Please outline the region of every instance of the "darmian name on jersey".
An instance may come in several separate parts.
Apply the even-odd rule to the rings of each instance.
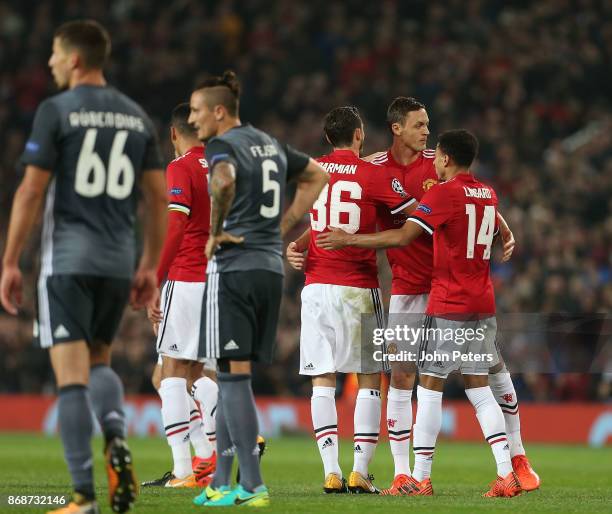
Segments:
[[[471,197],[485,199],[491,199],[492,197],[490,189],[486,188],[472,188],[464,186],[463,187],[466,197]]]
[[[72,128],[84,127],[126,129],[141,132],[145,132],[144,120],[137,116],[121,113],[97,111],[88,111],[83,110],[79,111],[73,111],[69,113],[69,122]]]
[[[351,164],[344,164],[332,163],[320,162],[321,166],[325,168],[328,173],[349,174],[351,175],[357,173],[357,165]]]

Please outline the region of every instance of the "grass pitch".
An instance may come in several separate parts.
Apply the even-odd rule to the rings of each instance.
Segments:
[[[495,476],[493,459],[487,444],[440,443],[436,451],[433,472],[434,498],[399,498],[362,495],[323,495],[322,490],[323,473],[315,443],[310,438],[281,438],[269,440],[263,463],[263,475],[271,492],[272,506],[262,511],[269,513],[340,514],[363,513],[371,514],[406,511],[415,512],[570,512],[610,512],[612,499],[612,448],[594,449],[578,446],[527,445],[532,464],[544,482],[541,490],[510,499],[485,499],[480,497]],[[0,434],[0,513],[45,512],[44,508],[7,506],[6,495],[55,495],[69,493],[69,477],[64,463],[59,439],[35,435]],[[168,514],[196,513],[204,509],[190,504],[197,491],[148,488],[142,491],[133,512]],[[170,468],[170,452],[165,440],[131,438],[129,442],[133,452],[139,480],[157,478]],[[388,444],[385,440],[379,445],[371,470],[379,487],[388,486],[392,478],[393,468]],[[94,445],[97,492],[103,512],[109,512],[102,455],[102,441],[96,438]],[[352,460],[351,441],[341,441],[341,464],[346,475],[350,472]]]

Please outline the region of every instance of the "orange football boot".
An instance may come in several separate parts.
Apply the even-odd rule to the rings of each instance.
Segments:
[[[525,491],[532,491],[537,489],[540,487],[541,481],[539,475],[534,471],[525,455],[517,455],[512,458],[512,464],[513,470],[517,476],[521,487]]]
[[[505,477],[498,476],[496,480],[491,485],[490,490],[483,494],[483,497],[512,497],[518,495],[522,492],[521,486],[515,472],[511,472]]]
[[[409,490],[417,490],[419,483],[413,477],[405,474],[398,474],[394,479],[390,487],[381,491],[381,495],[391,495],[395,496],[402,495],[407,495]]]

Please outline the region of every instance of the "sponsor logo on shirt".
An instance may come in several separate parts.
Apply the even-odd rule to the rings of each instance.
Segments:
[[[424,212],[426,214],[431,214],[432,211],[431,208],[424,204],[420,204],[417,208],[417,209],[415,210]]]
[[[397,178],[393,178],[391,182],[391,184],[393,191],[403,197],[406,197],[407,195],[401,183]]]
[[[181,194],[183,190],[180,188],[172,188],[169,193],[169,194],[174,195],[179,195]]]

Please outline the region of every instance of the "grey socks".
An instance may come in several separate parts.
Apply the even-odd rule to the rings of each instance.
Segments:
[[[91,404],[87,387],[80,384],[75,384],[60,388],[58,392],[58,419],[60,435],[63,443],[65,459],[68,465],[75,491],[90,499],[94,499],[93,472],[93,460],[91,446],[91,440],[93,433],[93,424]]]
[[[123,386],[120,379],[113,369],[105,365],[101,364],[92,367],[90,373],[89,389],[94,411],[102,429],[107,445],[114,437],[125,438],[125,417],[123,409],[123,399],[124,395]]]
[[[231,482],[231,472],[235,453],[235,449],[227,427],[227,420],[223,403],[221,398],[223,393],[221,387],[219,387],[216,415],[217,447],[217,465],[212,484],[212,488],[218,488],[222,486],[229,486]]]
[[[251,386],[251,374],[234,374],[218,372],[219,400],[217,413],[219,417],[219,407],[221,407],[230,437],[235,446],[240,468],[240,483],[247,490],[252,491],[257,487],[263,484],[260,471],[259,456],[259,450],[257,444],[257,436],[259,431],[254,399]],[[220,441],[221,424],[218,416],[217,421],[217,430],[219,454],[222,452],[219,447]]]

